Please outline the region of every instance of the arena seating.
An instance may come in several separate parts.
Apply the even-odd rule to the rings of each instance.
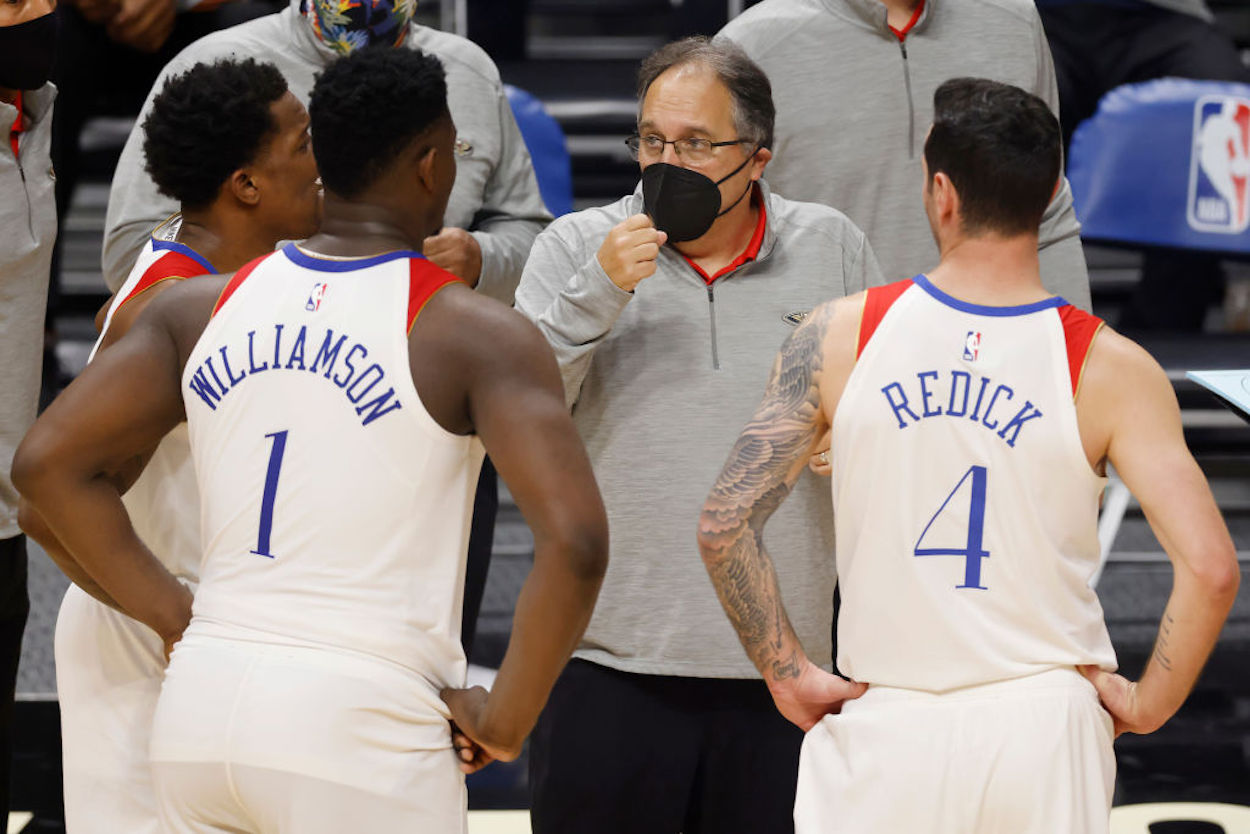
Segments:
[[[573,209],[573,189],[569,155],[563,131],[538,99],[526,91],[511,85],[505,85],[505,92],[532,159],[540,190],[549,211],[557,217]]]

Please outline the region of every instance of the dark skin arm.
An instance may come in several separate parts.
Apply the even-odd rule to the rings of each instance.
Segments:
[[[157,299],[115,346],[99,355],[39,419],[18,448],[13,467],[13,481],[34,512],[87,575],[123,611],[158,632],[168,649],[178,640],[190,616],[191,594],[137,538],[121,500],[119,476],[185,418],[180,387],[182,366],[224,284],[225,278],[199,281],[178,286]]]
[[[95,599],[120,611],[122,607],[90,577],[61,542],[40,514],[28,500],[23,497],[19,510],[19,524],[25,533],[40,544],[48,555],[67,577]],[[168,279],[129,300],[115,312],[97,354],[118,341],[126,334],[142,312],[154,299],[180,279]],[[111,478],[119,494],[123,494],[138,477],[155,447],[122,464]],[[96,329],[102,329],[108,311],[113,301],[111,297],[96,315]]]
[[[180,277],[171,277],[154,284],[142,292],[126,300],[114,313],[100,346],[99,351],[104,350],[121,339],[130,329],[147,307],[164,292],[185,279]],[[112,299],[96,314],[96,329],[102,331]]]
[[[535,534],[535,566],[521,593],[510,646],[491,694],[479,688],[444,692],[457,726],[464,769],[474,769],[492,758],[515,759],[556,678],[588,622],[606,565],[606,518],[590,466],[567,411],[555,360],[536,329],[518,314],[457,284],[437,294],[427,305],[410,338],[414,382],[430,415],[449,431],[479,434]],[[179,379],[188,354],[228,276],[201,279],[166,290],[116,345],[101,355],[38,421],[19,450],[13,474],[18,487],[91,578],[129,614],[153,628],[172,646],[190,618],[190,595],[135,536],[109,472],[156,442],[184,417]]]
[[[718,596],[747,653],[767,683],[781,714],[807,732],[827,713],[839,711],[843,701],[861,695],[866,687],[823,671],[807,657],[785,611],[773,563],[764,545],[764,525],[786,497],[808,462],[812,450],[829,426],[822,401],[822,378],[838,375],[836,369],[826,368],[826,338],[831,329],[845,329],[840,319],[849,317],[849,305],[825,305],[817,309],[784,343],[774,365],[762,402],[736,442],[706,502],[700,518],[698,541],[702,557]]]
[[[557,678],[588,624],[607,563],[607,519],[590,464],[564,402],[563,387],[553,355],[536,328],[513,310],[458,285],[438,292],[417,321],[411,341],[415,384],[428,410],[448,431],[477,433],[533,532],[535,541],[534,566],[518,597],[509,647],[490,693],[480,687],[444,690],[443,697],[452,712],[462,769],[470,773],[495,758],[509,761],[517,757]],[[490,333],[490,338],[465,338],[466,333]]]
[[[57,566],[71,581],[98,601],[120,611],[121,607],[81,568],[56,537],[42,517],[25,497],[20,501],[18,521],[23,532],[38,543]]]

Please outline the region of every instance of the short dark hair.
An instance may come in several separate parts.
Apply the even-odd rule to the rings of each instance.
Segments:
[[[733,118],[739,138],[763,148],[771,148],[774,138],[775,111],[770,82],[765,72],[737,43],[722,37],[711,39],[704,36],[695,36],[676,41],[659,48],[643,60],[639,70],[637,91],[640,108],[649,88],[659,76],[670,69],[687,64],[700,64],[712,70],[729,91],[733,105]]]
[[[251,59],[198,63],[184,73],[170,77],[152,103],[151,110],[143,122],[145,167],[160,192],[195,210],[210,206],[232,172],[254,161],[269,134],[277,129],[270,107],[288,91],[287,83],[275,66]]]
[[[944,82],[934,93],[934,123],[925,144],[924,153],[930,179],[938,172],[947,174],[960,197],[962,226],[969,233],[995,232],[1010,236],[1036,230],[1052,197],[1061,169],[1061,136],[1058,120],[1043,100],[1012,85],[976,78],[956,78]]]
[[[351,199],[371,186],[411,141],[448,116],[445,75],[440,60],[413,48],[376,46],[353,52],[331,64],[317,79],[309,104],[314,152],[324,187],[335,194]]]

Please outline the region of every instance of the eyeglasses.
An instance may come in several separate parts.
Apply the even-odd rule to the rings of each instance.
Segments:
[[[714,142],[703,138],[693,137],[674,140],[666,140],[656,135],[640,136],[636,134],[625,139],[625,143],[629,148],[633,159],[656,159],[662,156],[666,145],[672,144],[678,157],[687,162],[696,163],[708,161],[712,156],[715,148],[744,144],[747,140],[738,139],[719,142]]]

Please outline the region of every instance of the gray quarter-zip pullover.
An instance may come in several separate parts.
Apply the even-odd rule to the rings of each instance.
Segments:
[[[556,353],[575,421],[590,455],[610,519],[611,561],[593,616],[576,656],[627,672],[714,678],[759,678],[717,599],[694,539],[701,507],[738,435],[760,401],[777,351],[802,315],[821,302],[883,283],[880,270],[863,234],[841,214],[825,206],[782,199],[761,183],[759,196],[766,208],[764,233],[757,257],[709,284],[672,246],[662,246],[655,273],[629,294],[613,284],[598,262],[597,251],[614,225],[643,210],[640,190],[613,204],[560,217],[537,238],[517,292],[517,308],[539,326]],[[771,520],[765,537],[794,628],[813,661],[829,669],[834,569],[832,510],[828,480],[804,471],[790,497]]]
[[[50,82],[38,90],[22,92],[22,106],[27,120],[19,139],[19,154],[15,157],[9,140],[12,127],[19,115],[16,107],[0,101],[0,214],[0,412],[0,540],[21,534],[17,521],[19,497],[9,476],[16,448],[36,417],[42,372],[43,332],[52,250],[57,228],[54,189],[55,179],[50,157],[50,140],[55,88]]]
[[[1016,85],[1043,98],[1057,114],[1058,98],[1051,54],[1033,0],[927,0],[912,28],[901,40],[886,24],[886,7],[878,0],[765,0],[731,22],[720,33],[739,43],[770,77],[777,114],[774,159],[767,172],[774,189],[790,198],[824,203],[842,210],[869,238],[888,280],[907,278],[938,265],[939,255],[921,202],[923,143],[933,116],[933,93],[944,80],[964,76],[984,77]],[[1065,179],[1039,227],[1039,249],[1043,282],[1049,290],[1086,310],[1090,308],[1089,282],[1070,191]]]

